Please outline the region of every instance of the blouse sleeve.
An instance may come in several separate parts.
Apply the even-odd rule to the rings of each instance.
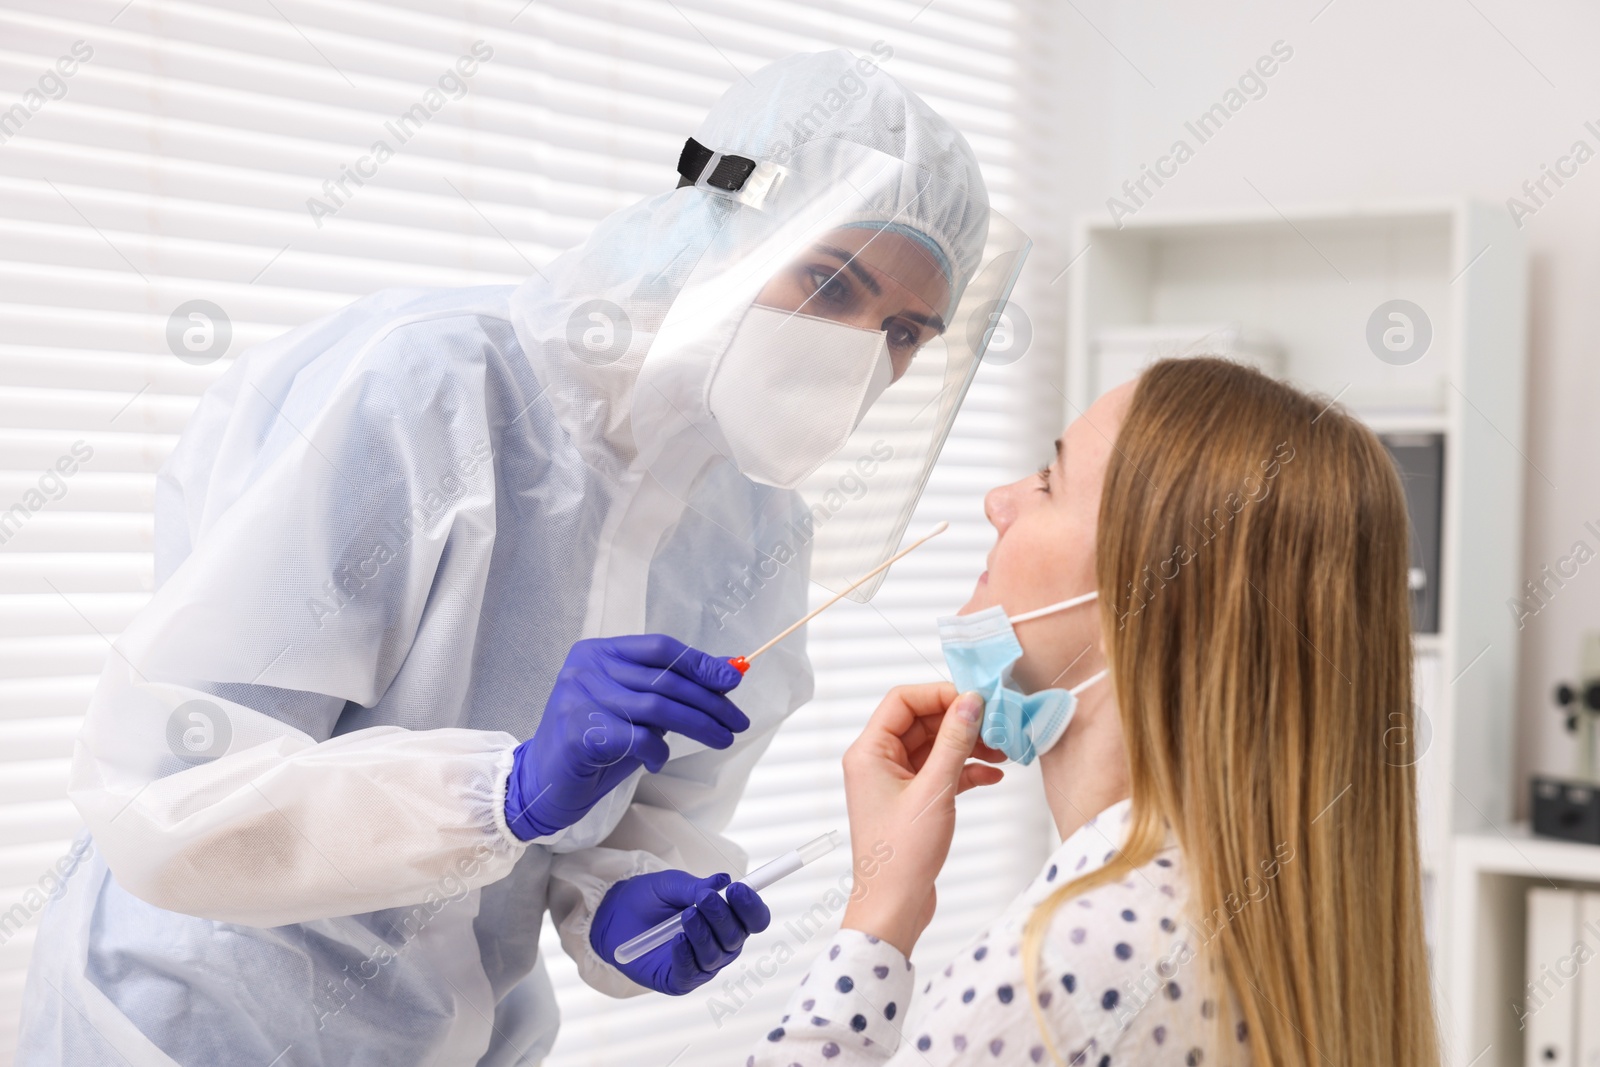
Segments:
[[[747,1062],[748,1067],[860,1067],[888,1062],[901,1043],[904,1016],[915,982],[915,973],[909,961],[892,945],[859,931],[842,928],[818,957],[792,995],[781,1021],[764,1036]]]

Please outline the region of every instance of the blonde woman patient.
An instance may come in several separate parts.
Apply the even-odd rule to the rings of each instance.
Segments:
[[[1413,760],[1404,730],[1411,708],[1411,643],[1406,586],[1407,518],[1399,479],[1377,438],[1345,412],[1232,362],[1199,358],[1165,361],[1095,402],[1057,441],[1055,458],[1035,475],[989,492],[984,505],[997,539],[962,616],[999,605],[1011,618],[1097,592],[1097,599],[1012,624],[1023,651],[1010,682],[1020,692],[1081,688],[1064,736],[1039,746],[1043,796],[1062,841],[1030,885],[950,962],[918,975],[908,959],[936,909],[934,882],[947,858],[962,791],[1000,781],[1007,756],[981,742],[985,701],[944,682],[891,690],[843,759],[857,884],[841,925],[747,1062],[753,1065],[1141,1064],[1436,1065],[1439,1061],[1423,933]]]

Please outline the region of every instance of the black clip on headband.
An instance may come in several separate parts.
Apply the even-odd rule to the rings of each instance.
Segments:
[[[721,154],[715,166],[705,178],[705,185],[728,192],[740,191],[757,166],[756,161],[746,157],[730,154]],[[691,137],[686,141],[678,162],[677,171],[681,178],[680,186],[697,184],[706,167],[718,154]]]

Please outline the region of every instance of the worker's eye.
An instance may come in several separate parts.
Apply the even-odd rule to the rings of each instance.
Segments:
[[[854,294],[851,285],[842,273],[842,269],[822,264],[816,264],[805,268],[805,280],[809,289],[808,303],[813,305],[819,310],[840,311],[849,307]]]
[[[1051,492],[1050,487],[1051,467],[1047,464],[1037,471],[1036,476],[1039,480],[1040,484],[1037,490],[1048,494]]]
[[[914,326],[900,319],[889,319],[884,326],[889,347],[894,352],[912,352],[922,344],[921,331]]]

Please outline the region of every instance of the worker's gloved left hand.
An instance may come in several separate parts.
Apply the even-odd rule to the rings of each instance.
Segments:
[[[598,955],[636,983],[669,995],[684,995],[713,978],[719,970],[736,959],[747,936],[768,928],[771,913],[755,891],[742,883],[731,884],[727,873],[701,879],[681,870],[667,870],[629,878],[611,886],[597,910],[590,931],[590,943]],[[625,965],[614,962],[615,949],[637,935],[693,905],[684,919],[684,933]],[[728,886],[726,901],[717,891]]]

